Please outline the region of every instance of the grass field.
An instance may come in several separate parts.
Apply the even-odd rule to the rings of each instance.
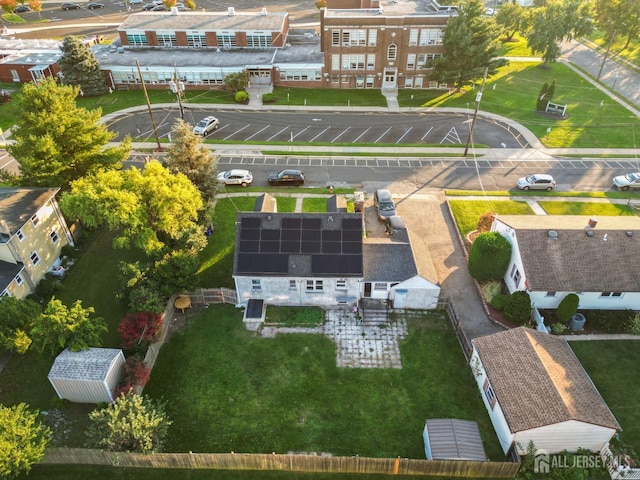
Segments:
[[[493,212],[502,215],[533,215],[534,213],[530,206],[525,201],[479,200],[449,200],[449,204],[460,233],[464,236],[476,229],[479,218],[484,214]]]

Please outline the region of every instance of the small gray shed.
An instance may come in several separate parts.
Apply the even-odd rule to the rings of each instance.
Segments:
[[[79,403],[90,403],[113,402],[115,389],[125,374],[125,358],[121,349],[91,348],[83,351],[72,352],[67,348],[57,356],[49,373],[48,377],[59,398]]]
[[[477,423],[473,421],[454,419],[427,419],[423,434],[427,459],[432,460],[465,460],[486,461],[487,459],[483,446],[482,441]]]

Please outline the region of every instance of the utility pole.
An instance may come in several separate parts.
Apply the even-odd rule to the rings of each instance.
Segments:
[[[614,29],[610,39],[602,62],[597,76],[596,81],[599,81],[601,75],[605,64],[610,53],[610,50],[615,39],[616,34],[618,29]]]
[[[139,62],[136,58],[136,64],[137,68],[140,78],[148,110],[151,120],[152,126],[156,139],[158,147],[158,151],[163,151],[162,147],[160,143],[159,137],[156,124],[153,115],[149,98],[147,93],[146,86],[142,73]]]
[[[485,85],[488,72],[488,67],[485,67],[482,84],[479,92],[477,93],[475,103],[475,109],[470,128],[469,133],[464,152],[463,156],[466,157],[468,153],[469,146],[471,142],[474,128],[479,108],[479,106],[482,96]]]
[[[175,93],[177,97],[179,105],[180,117],[184,120],[184,110],[181,96],[184,89],[184,83],[179,81],[178,76],[176,64],[174,62],[174,80],[170,83],[170,87],[173,93]]]

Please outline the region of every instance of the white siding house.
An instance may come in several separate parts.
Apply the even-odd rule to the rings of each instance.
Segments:
[[[498,232],[512,244],[512,255],[504,280],[509,292],[524,290],[529,292],[533,307],[555,309],[568,293],[576,293],[579,297],[579,309],[640,310],[640,271],[632,260],[640,249],[640,218],[635,216],[600,217],[595,219],[584,216],[499,216],[493,222],[492,231]]]
[[[48,378],[59,398],[79,403],[91,403],[110,402],[114,401],[114,393],[117,386],[124,376],[125,357],[121,349],[95,348],[76,352],[72,352],[67,348],[57,356],[49,373]]]
[[[537,449],[555,453],[565,450],[574,452],[581,448],[599,452],[621,428],[589,377],[566,341],[562,338],[523,327],[519,327],[472,340],[473,348],[470,364],[483,400],[503,450],[506,454],[513,446],[522,454],[526,452],[529,442],[533,441]]]

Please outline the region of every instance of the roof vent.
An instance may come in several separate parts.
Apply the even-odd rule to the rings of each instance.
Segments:
[[[627,236],[627,237],[631,237],[633,236],[633,232],[631,231],[627,231],[625,232]]]
[[[604,234],[603,239],[603,241],[607,241],[608,237],[608,234]]]
[[[557,239],[558,237],[558,232],[554,230],[549,230],[547,234],[549,238],[553,239]]]
[[[261,15],[263,16],[267,16],[267,11],[266,7],[262,7],[261,11]]]
[[[588,228],[595,228],[598,222],[597,218],[595,215],[589,219],[588,224]]]
[[[589,237],[593,237],[594,235],[593,231],[589,230],[587,232],[586,230],[586,235]]]
[[[235,15],[235,11],[234,7],[228,7],[228,16],[233,16]]]

